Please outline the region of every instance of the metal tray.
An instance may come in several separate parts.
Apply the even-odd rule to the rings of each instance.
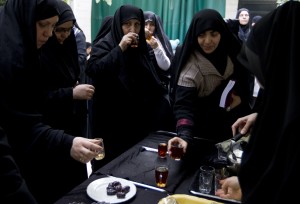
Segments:
[[[203,197],[215,200],[216,201],[222,202],[230,204],[238,203],[242,203],[239,201],[233,200],[221,198],[215,195],[214,192],[215,192],[214,185],[213,186],[212,190],[211,190],[210,194],[206,194],[199,192],[199,171],[197,171],[194,176],[193,180],[189,188],[189,192],[194,195],[196,196]],[[214,183],[214,181],[212,182]]]

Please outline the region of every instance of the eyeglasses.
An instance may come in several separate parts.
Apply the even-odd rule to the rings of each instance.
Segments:
[[[54,27],[54,32],[59,33],[70,33],[73,27],[67,28],[56,27],[55,29]]]

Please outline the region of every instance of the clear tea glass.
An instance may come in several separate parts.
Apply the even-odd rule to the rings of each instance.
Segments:
[[[139,41],[139,36],[137,36],[135,40],[132,41],[131,46],[131,47],[135,48],[138,47]]]
[[[99,152],[98,153],[98,154],[95,158],[95,160],[102,160],[105,156],[105,152],[103,139],[101,138],[94,138],[100,141],[100,144],[99,144],[102,148],[103,149]]]

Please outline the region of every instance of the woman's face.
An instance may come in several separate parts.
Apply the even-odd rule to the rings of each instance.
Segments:
[[[147,28],[151,33],[155,33],[155,23],[151,21],[147,21],[146,23],[145,21],[145,28]]]
[[[249,13],[247,11],[243,11],[239,14],[239,18],[237,19],[239,19],[239,23],[242,25],[247,25],[249,21]]]
[[[133,32],[137,34],[139,34],[141,28],[141,24],[139,20],[135,19],[130,19],[132,20],[129,20],[122,24],[122,30],[124,35],[128,34],[129,32]]]
[[[58,22],[58,16],[55,16],[50,18],[42,20],[36,22],[36,28],[37,38],[36,36],[37,49],[41,48],[47,41],[52,35],[52,33],[56,23]]]
[[[215,51],[219,44],[221,38],[221,34],[218,31],[208,30],[198,36],[197,40],[199,45],[206,54],[210,54]]]
[[[60,44],[64,44],[62,43],[69,37],[73,27],[74,26],[73,21],[68,21],[64,23],[56,27],[55,26],[54,32],[57,39]]]

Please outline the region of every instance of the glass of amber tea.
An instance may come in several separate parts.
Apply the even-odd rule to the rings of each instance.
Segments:
[[[168,176],[169,170],[168,166],[163,164],[160,164],[155,167],[155,173],[156,185],[159,187],[166,187],[167,183]]]
[[[183,148],[181,144],[177,143],[173,143],[172,145],[171,143],[170,153],[170,157],[175,160],[177,161],[181,160],[181,157],[182,159],[184,153],[183,152]]]
[[[167,154],[167,143],[163,142],[160,142],[158,145],[158,156],[162,158],[166,158]]]

